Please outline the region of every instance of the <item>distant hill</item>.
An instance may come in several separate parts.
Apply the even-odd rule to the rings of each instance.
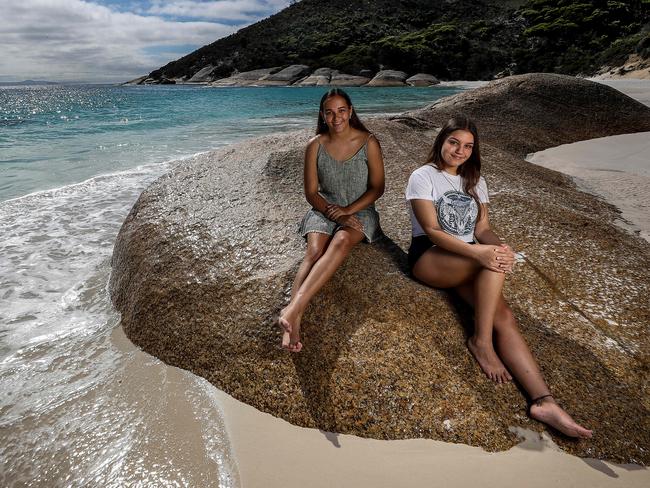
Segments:
[[[272,16],[193,52],[150,73],[149,77],[157,80],[172,79],[188,79],[207,66],[214,66],[210,76],[214,79],[226,77],[233,73],[267,67],[305,64],[312,68],[329,67],[353,74],[365,70],[396,69],[409,73],[428,72],[441,79],[489,79],[500,73],[512,74],[536,71],[572,74],[590,74],[603,64],[623,61],[630,53],[650,50],[648,30],[650,0],[613,1],[609,0],[581,1],[559,0],[356,0],[301,0]]]
[[[32,80],[24,80],[17,82],[0,82],[0,86],[21,86],[26,85],[24,86],[41,85],[57,85],[60,83],[48,81]]]

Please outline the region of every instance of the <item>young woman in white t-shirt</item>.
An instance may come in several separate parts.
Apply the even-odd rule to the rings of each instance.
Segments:
[[[527,345],[519,331],[513,312],[505,301],[502,294],[506,273],[512,271],[515,259],[512,249],[495,234],[490,227],[488,216],[488,193],[486,183],[480,175],[481,163],[478,134],[475,124],[463,115],[449,120],[438,134],[425,165],[412,172],[405,195],[409,202],[413,236],[409,252],[409,264],[414,277],[427,285],[438,288],[452,288],[475,309],[475,331],[467,342],[468,348],[488,377],[498,383],[510,381],[513,375],[530,397],[529,413],[532,418],[548,424],[569,436],[585,438],[591,437],[591,431],[579,425],[555,402]]]

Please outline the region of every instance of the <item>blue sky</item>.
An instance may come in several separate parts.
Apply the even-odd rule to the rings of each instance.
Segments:
[[[0,81],[19,81],[25,79],[65,81],[114,82],[125,81],[145,74],[204,45],[278,12],[289,4],[289,0],[19,0],[3,0],[0,24]]]

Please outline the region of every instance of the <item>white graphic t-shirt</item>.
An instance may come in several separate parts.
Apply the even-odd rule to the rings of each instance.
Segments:
[[[463,191],[463,179],[458,175],[452,175],[442,171],[430,165],[425,165],[412,172],[406,190],[406,199],[410,201],[414,199],[429,200],[434,204],[439,225],[447,233],[465,242],[470,242],[474,240],[474,230],[478,214],[478,206],[472,197]],[[481,203],[489,203],[487,186],[483,177],[480,177],[476,190],[478,198]],[[412,233],[414,237],[426,234],[417,220],[409,203],[409,210],[412,226]]]

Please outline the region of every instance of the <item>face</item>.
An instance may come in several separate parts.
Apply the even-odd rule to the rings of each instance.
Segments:
[[[341,132],[349,127],[349,123],[352,113],[352,108],[349,106],[344,98],[340,96],[334,96],[326,99],[323,106],[322,116],[326,123],[330,131]]]
[[[474,143],[474,138],[471,132],[464,130],[456,130],[449,135],[443,144],[441,152],[442,159],[446,169],[455,174],[458,168],[471,156]]]

